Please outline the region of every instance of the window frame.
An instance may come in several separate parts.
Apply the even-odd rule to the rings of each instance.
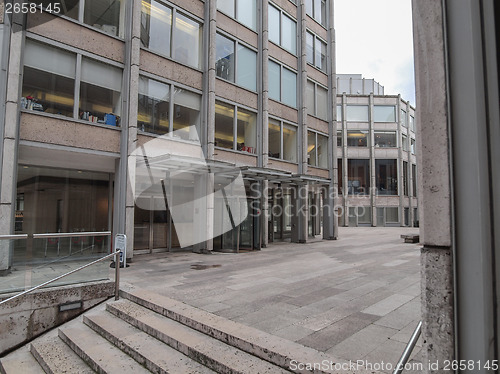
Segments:
[[[318,144],[318,135],[323,136],[327,139],[327,146],[330,139],[328,135],[320,131],[313,129],[307,128],[308,135],[309,137],[309,133],[313,133],[314,134],[315,148],[315,165],[311,165],[309,162],[309,156],[307,160],[307,165],[311,167],[313,167],[321,169],[328,169],[328,153],[326,157],[327,159],[327,165],[324,167],[319,165]],[[327,154],[328,152],[328,147],[327,149]]]
[[[307,49],[307,34],[308,34],[312,35],[313,39],[312,53],[313,61],[312,63],[308,61],[306,56],[306,61],[308,65],[313,67],[318,70],[326,74],[327,72],[327,67],[328,55],[327,57],[328,52],[327,47],[328,49],[328,44],[324,39],[320,37],[316,34],[308,29],[306,31],[306,51]],[[326,49],[325,61],[325,65],[323,69],[317,65],[316,58],[316,42],[317,40],[325,45]]]
[[[317,118],[324,121],[328,121],[329,114],[328,111],[329,113],[328,107],[329,109],[328,100],[328,88],[325,86],[311,79],[307,79],[307,82],[311,82],[314,86],[314,93],[313,97],[314,103],[314,113],[310,113],[308,112],[307,114]],[[318,115],[318,96],[317,94],[318,90],[317,88],[318,86],[326,90],[327,97],[326,110],[326,118],[323,118]]]
[[[396,123],[396,106],[394,105],[374,105],[373,108],[373,122],[376,123]],[[393,109],[393,113],[394,119],[389,121],[383,120],[385,121],[382,121],[378,120],[377,116],[375,113],[375,108],[382,108],[380,107],[388,108],[390,108],[389,107]]]
[[[269,38],[268,37],[268,41],[276,45],[295,56],[297,56],[298,45],[298,41],[295,36],[295,47],[293,51],[286,48],[283,44],[283,16],[289,18],[295,25],[296,31],[298,26],[297,20],[290,14],[282,9],[276,4],[270,1],[269,0],[268,7],[274,7],[279,13],[279,23],[278,21],[279,28],[279,44]],[[268,22],[269,24],[269,17]]]
[[[279,117],[271,116],[270,114],[268,122],[273,121],[278,123],[280,128],[280,158],[269,156],[267,156],[271,159],[287,162],[295,164],[298,164],[298,125],[286,120],[280,119]],[[284,154],[284,142],[283,133],[284,125],[286,125],[294,127],[296,131],[295,133],[296,137],[295,156],[296,161],[292,161],[285,159]]]
[[[253,92],[257,92],[258,84],[257,79],[258,67],[259,55],[258,50],[246,43],[238,39],[233,37],[226,33],[221,30],[217,30],[216,33],[225,38],[233,42],[234,54],[234,81],[229,80],[222,77],[218,76],[216,70],[216,78],[220,79],[227,82],[234,84],[242,88]],[[256,53],[255,85],[255,90],[241,85],[238,81],[238,48],[240,45]]]
[[[346,107],[344,115],[345,117],[346,122],[361,123],[369,123],[370,121],[370,114],[369,105],[367,104],[347,104]],[[366,120],[351,120],[348,118],[349,112],[349,108],[351,108],[352,107],[362,107],[366,108],[367,115]]]
[[[308,13],[307,10],[307,5],[306,8],[306,15],[307,15],[316,22],[320,25],[326,29],[327,25],[326,22],[327,17],[326,14],[325,15],[324,23],[321,22],[324,20],[318,20],[318,19],[314,17],[314,15],[316,12],[315,6],[315,1],[313,0],[311,0],[311,8],[312,14]],[[325,4],[325,13],[326,13],[326,0],[320,0],[320,5],[323,4]]]
[[[398,142],[397,131],[393,130],[374,130],[374,147],[379,148],[398,148]],[[379,134],[389,134],[393,135],[395,143],[391,146],[381,146],[377,144],[377,135]]]
[[[279,65],[280,69],[280,85],[279,89],[280,93],[280,97],[279,100],[269,97],[270,100],[277,101],[283,104],[292,108],[297,109],[298,102],[297,85],[298,72],[284,64],[278,61],[273,58],[269,57],[268,60],[271,61],[276,64]],[[283,70],[285,69],[295,74],[295,105],[293,106],[283,101]]]
[[[239,19],[237,18],[238,12],[238,0],[231,0],[233,3],[234,11],[234,15],[231,15],[222,10],[216,5],[216,7],[217,11],[223,14],[236,21],[240,24],[244,26],[253,31],[257,31],[257,30],[258,16],[259,18],[258,11],[257,2],[253,2],[254,5],[255,3],[255,15],[256,15],[254,28],[244,23]],[[248,1],[254,1],[252,0],[245,0]]]

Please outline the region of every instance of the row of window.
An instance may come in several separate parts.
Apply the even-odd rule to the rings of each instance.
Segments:
[[[371,186],[370,169],[370,159],[347,159],[347,186],[343,187],[343,161],[340,157],[338,160],[338,187],[340,192],[351,195],[369,195]],[[377,195],[398,195],[398,180],[397,159],[375,159],[375,186]],[[408,197],[408,163],[403,160],[403,194]],[[416,196],[417,189],[416,172],[416,164],[411,164],[412,192],[412,196]]]
[[[374,131],[374,146],[381,148],[398,148],[397,139],[396,131]],[[370,146],[370,138],[368,130],[347,130],[347,146],[352,147],[366,147]],[[408,137],[404,134],[402,134],[402,147],[403,151],[409,151]],[[337,146],[342,147],[342,131],[338,130],[337,133]],[[416,148],[415,139],[411,138],[410,150],[412,154],[415,154]]]
[[[346,105],[345,119],[342,112],[342,105],[337,105],[337,121],[341,121],[344,119],[351,122],[369,122],[369,105]],[[392,105],[373,105],[373,122],[397,122],[396,117],[396,106]],[[401,115],[400,115],[402,126],[408,127],[407,119],[405,110],[401,109]],[[415,132],[415,123],[414,116],[410,115],[410,129]]]

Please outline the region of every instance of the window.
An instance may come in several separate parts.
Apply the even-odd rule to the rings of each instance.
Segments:
[[[175,131],[175,136],[185,140],[197,140],[200,127],[201,95],[172,85],[163,83],[141,76],[139,80],[138,115],[138,130],[161,135]],[[173,102],[171,107],[172,98],[173,94]]]
[[[257,117],[255,113],[244,109],[234,105],[216,101],[215,110],[215,146],[228,149],[251,153],[256,153],[256,125]]]
[[[415,120],[414,116],[410,115],[410,130],[414,132],[416,131],[415,124]]]
[[[397,146],[397,141],[396,132],[394,131],[374,131],[374,135],[375,147],[388,148],[398,147]]]
[[[289,51],[293,54],[296,54],[297,42],[297,25],[295,21],[281,10],[270,4],[268,7],[269,40]]]
[[[312,81],[308,80],[306,88],[306,93],[307,113],[318,117],[324,120],[328,120],[328,90],[322,86]]]
[[[414,154],[416,153],[416,144],[415,139],[412,138],[411,141],[411,153]]]
[[[125,0],[61,0],[56,3],[60,4],[61,14],[94,27],[108,34],[115,36],[124,37],[124,32],[123,28],[125,13]],[[44,0],[36,1],[37,5],[41,3],[43,7],[53,6],[54,1]],[[82,18],[79,14],[79,7],[83,7]]]
[[[292,162],[297,162],[297,126],[277,120],[271,119],[269,121],[269,156],[275,158],[281,159]]]
[[[31,40],[27,40],[25,50],[25,61],[21,104],[21,108],[86,120],[91,122],[115,126],[119,125],[121,107],[122,69],[116,66],[88,58]],[[81,67],[77,75],[77,61],[81,57]],[[80,101],[75,100],[75,85],[79,94]],[[79,81],[75,77],[79,75]]]
[[[408,151],[409,149],[408,141],[408,137],[404,134],[402,134],[402,150],[404,151]]]
[[[72,117],[74,113],[74,93],[76,69],[76,54],[70,53],[66,51],[27,39],[25,48],[24,67],[21,108]]]
[[[347,121],[356,122],[368,122],[369,115],[368,114],[368,106],[362,105],[347,105],[346,108],[346,119]]]
[[[337,146],[340,147],[342,146],[342,132],[343,131],[339,130],[337,132]]]
[[[407,127],[408,126],[407,121],[406,114],[407,114],[405,110],[401,109],[401,123],[403,127]]]
[[[168,7],[155,0],[142,0],[141,27],[141,40],[142,46],[184,64],[197,68],[201,68],[201,43],[202,27],[200,23],[184,15],[175,8]]]
[[[87,119],[89,115],[95,118],[94,122],[102,121],[108,124],[116,124],[116,118],[111,117],[121,114],[121,103],[122,73],[121,69],[84,57],[83,56],[81,67],[80,99],[79,108],[79,113],[81,113],[82,119]]]
[[[365,195],[369,193],[370,183],[370,168],[368,159],[348,159],[348,194],[354,194]]]
[[[216,75],[219,77],[229,81],[234,82],[241,86],[251,90],[256,91],[256,87],[257,53],[254,51],[244,46],[237,41],[234,41],[218,33],[216,35]]]
[[[337,172],[338,192],[343,195],[343,162],[342,158],[337,158],[337,168],[338,168]]]
[[[416,165],[414,164],[411,165],[411,169],[412,175],[411,173],[412,181],[412,196],[417,197],[417,172]]]
[[[374,122],[396,122],[396,116],[395,106],[387,106],[375,105],[373,108],[373,113],[374,119],[373,117]]]
[[[399,223],[399,208],[397,207],[387,207],[385,208],[386,218],[386,222],[389,223]]]
[[[308,63],[316,67],[325,73],[327,69],[326,58],[327,44],[322,40],[312,33],[308,31],[306,33],[306,58]]]
[[[319,133],[311,131],[308,131],[308,164],[312,166],[323,168],[328,168],[328,137]]]
[[[253,30],[256,30],[257,11],[256,0],[217,0],[217,9],[223,12],[227,15],[237,20],[246,26]]]
[[[342,105],[338,105],[336,107],[336,111],[337,117],[336,119],[340,126],[343,120],[342,109]]]
[[[326,27],[326,0],[306,0],[305,2],[306,10],[306,14],[307,14],[317,21],[317,22]]]
[[[347,146],[352,147],[368,147],[369,145],[369,133],[368,131],[356,130],[348,130],[347,133]]]
[[[295,107],[297,106],[297,74],[285,67],[269,59],[268,70],[269,97],[274,100],[280,101],[290,106]]]
[[[408,192],[409,188],[408,183],[408,163],[407,161],[403,161],[403,192],[404,196],[408,196]]]
[[[390,159],[388,160],[375,160],[375,173],[376,181],[377,195],[398,195],[397,170],[397,159]]]

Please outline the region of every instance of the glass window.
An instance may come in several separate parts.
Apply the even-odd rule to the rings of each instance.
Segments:
[[[403,127],[407,127],[407,125],[406,114],[407,114],[405,110],[401,109],[401,123]]]
[[[292,162],[297,162],[297,127],[295,126],[284,123],[283,126],[283,159]]]
[[[316,105],[317,113],[316,113],[319,118],[326,120],[328,119],[328,90],[318,85],[316,85]]]
[[[308,164],[312,166],[317,166],[316,149],[316,133],[309,131],[308,132],[308,137],[307,135],[308,145]]]
[[[386,222],[389,223],[399,223],[399,208],[397,207],[386,207]]]
[[[281,101],[281,66],[273,61],[269,60],[268,67],[268,77],[269,93],[269,97],[274,100]]]
[[[73,19],[78,20],[79,4],[80,0],[59,0],[60,5],[59,7],[61,11],[58,15],[64,15]],[[54,0],[41,0],[36,2],[36,4],[42,4],[42,7],[45,8],[49,7],[54,10]]]
[[[318,166],[321,168],[328,168],[328,137],[320,134],[317,134],[317,148],[318,162]]]
[[[318,38],[316,38],[315,45],[315,66],[319,68],[320,70],[325,71],[326,71],[327,66],[326,65],[326,51],[327,47],[326,45],[323,41]]]
[[[234,69],[235,65],[234,56],[234,41],[231,40],[217,33],[216,36],[216,75],[224,79],[234,82]]]
[[[123,32],[122,28],[124,16],[124,6],[122,6],[122,1],[118,0],[85,0],[84,5],[84,23],[100,29],[101,30],[109,34],[123,37]]]
[[[256,91],[257,89],[256,70],[257,72],[257,53],[245,47],[238,43],[237,54],[237,83],[242,86],[251,90]]]
[[[306,90],[306,98],[307,114],[314,115],[315,115],[315,85],[312,81],[308,80],[307,79]]]
[[[337,119],[335,119],[339,122],[341,122],[343,120],[342,111],[342,105],[338,105],[336,106],[337,114]],[[342,124],[340,123],[339,123],[340,125]]]
[[[235,17],[235,1],[233,0],[217,0],[217,9],[227,14],[228,15],[233,18]]]
[[[393,159],[388,160],[375,160],[375,173],[376,181],[377,195],[398,195],[397,170],[397,160]]]
[[[176,133],[174,135],[186,140],[198,140],[198,136],[200,129],[201,96],[201,95],[177,87],[173,89],[174,102],[173,129]]]
[[[415,127],[415,120],[414,116],[410,115],[410,127],[411,131],[415,132],[416,128]]]
[[[80,99],[79,112],[82,119],[87,119],[92,122],[104,123],[112,125],[118,125],[118,120],[121,113],[121,105],[122,69],[87,58],[83,57],[82,61],[80,91]]]
[[[343,194],[343,162],[342,158],[337,158],[337,169],[338,167],[337,174],[338,190],[339,194]]]
[[[365,224],[370,224],[372,219],[371,208],[370,206],[358,206],[356,210],[356,214],[358,218],[358,223]]]
[[[324,26],[326,26],[326,1],[324,0],[306,0],[305,2],[306,10],[306,14],[307,14],[313,18],[319,23]]]
[[[384,147],[388,148],[397,147],[397,141],[396,132],[394,131],[375,131],[374,133],[375,147]]]
[[[296,96],[297,74],[283,67],[282,86],[282,99],[283,103],[287,104],[293,107],[296,107]]]
[[[340,147],[342,146],[342,132],[341,130],[337,130],[337,146]]]
[[[408,163],[407,161],[403,161],[403,190],[404,196],[408,196],[408,192],[409,188],[408,183]]]
[[[279,45],[280,43],[280,11],[275,7],[269,4],[268,11],[268,15],[269,23],[268,21],[269,29],[269,40]]]
[[[256,127],[257,117],[255,113],[239,108],[238,107],[237,116],[237,150],[252,153],[256,153]]]
[[[409,150],[408,139],[406,135],[404,134],[402,134],[402,149],[403,151],[407,151]]]
[[[416,165],[414,164],[411,165],[411,169],[412,175],[411,173],[412,181],[412,196],[417,197],[417,172]]]
[[[374,105],[373,110],[374,122],[396,122],[395,115],[395,107],[393,106],[388,106]]]
[[[282,28],[281,33],[282,47],[290,51],[291,53],[296,54],[296,39],[297,35],[296,28],[296,22],[289,17],[284,14],[282,16]]]
[[[281,126],[280,122],[270,119],[269,122],[269,131],[268,135],[269,145],[269,156],[275,158],[281,158]]]
[[[166,134],[169,130],[170,96],[170,85],[164,84],[154,80],[143,77],[139,77],[138,117],[138,129],[143,131],[160,135]]]
[[[306,31],[306,59],[307,63],[314,64],[314,35],[308,31]]]
[[[252,30],[256,30],[256,23],[257,15],[256,17],[257,9],[257,5],[255,0],[236,0],[236,19],[246,26],[252,29]]]
[[[74,105],[74,90],[76,70],[76,55],[53,47],[29,40],[27,40],[25,47],[24,67],[21,108],[72,117]]]
[[[215,146],[230,149],[234,149],[234,126],[233,122],[234,116],[234,107],[235,106],[216,101],[215,110]]]
[[[369,135],[368,131],[354,130],[348,130],[347,133],[347,146],[352,147],[365,147],[369,146]]]
[[[201,48],[201,40],[202,28],[200,24],[183,15],[176,11],[175,27],[173,41],[173,58],[182,63],[199,68],[201,64],[200,52]]]
[[[368,106],[360,105],[347,105],[346,110],[346,119],[347,121],[356,122],[368,122]]]
[[[312,18],[313,12],[313,0],[305,0],[306,14],[310,15]]]
[[[416,146],[415,139],[411,139],[411,153],[414,154],[416,153]]]
[[[348,159],[348,194],[359,194],[364,195],[369,193],[370,184],[369,159]]]
[[[141,30],[141,42],[143,47],[148,48],[163,55],[170,57],[172,24],[172,10],[162,4],[155,1],[150,2],[142,1]]]

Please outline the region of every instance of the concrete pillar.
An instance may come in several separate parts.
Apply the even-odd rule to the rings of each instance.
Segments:
[[[403,176],[403,157],[402,148],[398,147],[397,172],[398,191],[399,201],[399,218],[400,226],[404,226],[404,201]],[[396,108],[397,112],[398,124],[398,132],[397,130],[398,137],[401,137],[401,133],[402,125],[403,118],[401,118],[401,95],[399,94]],[[408,117],[408,111],[405,119],[407,125],[409,124]]]
[[[24,34],[22,30],[23,18],[21,14],[13,14],[12,19],[10,38],[10,49],[8,55],[8,62],[9,70],[7,76],[7,80],[5,102],[5,111],[3,131],[0,140],[2,143],[1,171],[2,175],[0,187],[0,234],[10,234],[14,233],[14,222],[16,191],[17,167],[17,155],[19,132],[19,100],[21,87],[22,65],[22,54],[24,42]],[[10,268],[12,261],[12,252],[10,244],[0,247],[0,275],[5,272]]]
[[[377,217],[376,214],[377,188],[376,172],[375,151],[374,123],[373,114],[373,110],[374,102],[373,93],[370,93],[369,98],[369,132],[370,166],[370,187],[369,191],[370,197],[371,214],[371,218],[372,226],[375,226]]]
[[[297,185],[293,190],[292,197],[293,204],[292,231],[292,242],[301,243],[306,243],[308,236],[308,219],[309,215],[308,212],[309,208],[308,203],[308,188],[307,184]]]
[[[299,111],[298,115],[299,135],[299,155],[298,159],[299,165],[299,174],[306,174],[308,169],[307,135],[307,104],[305,99],[307,82],[307,69],[306,46],[306,19],[305,0],[300,0],[297,7],[297,28],[298,26],[297,34],[300,35],[300,43],[298,43],[298,91],[299,95],[298,100],[298,107]]]
[[[446,373],[443,367],[445,360],[455,359],[453,276],[452,245],[451,198],[450,165],[447,98],[444,29],[444,16],[443,3],[430,0],[414,0],[412,4],[413,16],[417,103],[417,134],[418,142],[417,155],[421,169],[419,180],[420,222],[421,232],[420,241],[423,245],[421,256],[421,291],[423,329],[423,362],[439,362],[439,369],[431,370],[424,365],[426,372],[437,373]]]

